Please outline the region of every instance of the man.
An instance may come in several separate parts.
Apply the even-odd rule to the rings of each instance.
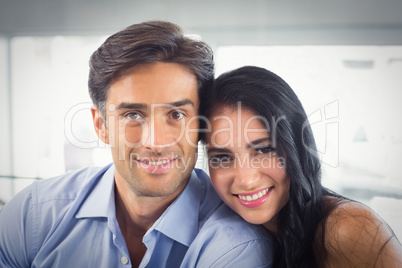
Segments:
[[[110,145],[114,164],[103,168],[89,168],[56,178],[37,182],[20,193],[0,211],[0,264],[9,267],[131,267],[218,267],[229,265],[262,266],[270,263],[271,241],[261,229],[247,224],[223,205],[211,186],[209,179],[201,170],[193,170],[196,162],[199,120],[197,116],[202,92],[214,80],[212,50],[203,42],[185,37],[179,27],[171,23],[154,21],[133,25],[109,37],[90,58],[89,91],[94,104],[91,110],[96,133],[102,141]]]

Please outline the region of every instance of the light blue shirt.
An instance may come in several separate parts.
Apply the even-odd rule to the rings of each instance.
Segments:
[[[132,267],[127,247],[115,216],[114,165],[103,168],[89,168],[55,178],[36,182],[15,196],[0,212],[0,267],[61,267]],[[249,267],[266,267],[271,261],[272,247],[271,238],[258,227],[247,224],[223,204],[211,186],[208,176],[203,171],[195,169],[192,173],[188,184],[185,189],[145,234],[142,242],[148,247],[139,267],[180,267],[183,261],[182,267],[221,267],[233,263],[235,259],[248,259]],[[229,230],[224,229],[228,223]]]

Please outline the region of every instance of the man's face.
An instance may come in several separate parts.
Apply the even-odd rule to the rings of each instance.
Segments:
[[[124,76],[111,85],[106,102],[106,142],[110,144],[116,171],[115,175],[116,183],[122,185],[138,196],[163,197],[170,197],[174,198],[185,188],[196,161],[199,122],[197,118],[199,104],[196,77],[184,67],[178,64],[158,62],[135,67]]]

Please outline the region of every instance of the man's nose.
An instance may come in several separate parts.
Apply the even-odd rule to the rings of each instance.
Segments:
[[[173,146],[177,140],[177,135],[175,130],[170,126],[168,124],[163,118],[158,118],[150,121],[148,125],[143,131],[143,136],[144,146],[156,152],[161,152],[164,148]]]

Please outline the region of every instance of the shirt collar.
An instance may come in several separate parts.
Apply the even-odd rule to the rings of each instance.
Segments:
[[[103,175],[98,176],[97,178],[93,178],[93,180],[99,180],[91,185],[86,185],[90,189],[85,190],[90,192],[76,216],[76,218],[104,217],[108,217],[110,203],[112,200],[114,205],[114,165],[111,165],[106,171]]]
[[[201,198],[201,184],[195,172],[196,171],[192,171],[188,184],[183,191],[148,231],[146,235],[154,230],[156,230],[176,241],[188,247],[194,239],[198,232],[199,222],[199,214]],[[89,194],[75,218],[105,217],[106,219],[110,213],[110,205],[115,203],[114,196],[114,164],[101,176],[99,176],[98,181],[95,185],[92,185],[93,189]]]
[[[201,192],[201,184],[194,170],[192,172],[189,181],[186,187],[183,191],[148,231],[146,235],[154,229],[160,232],[174,240],[186,246],[190,246],[195,237],[198,233],[199,221],[199,215]]]

